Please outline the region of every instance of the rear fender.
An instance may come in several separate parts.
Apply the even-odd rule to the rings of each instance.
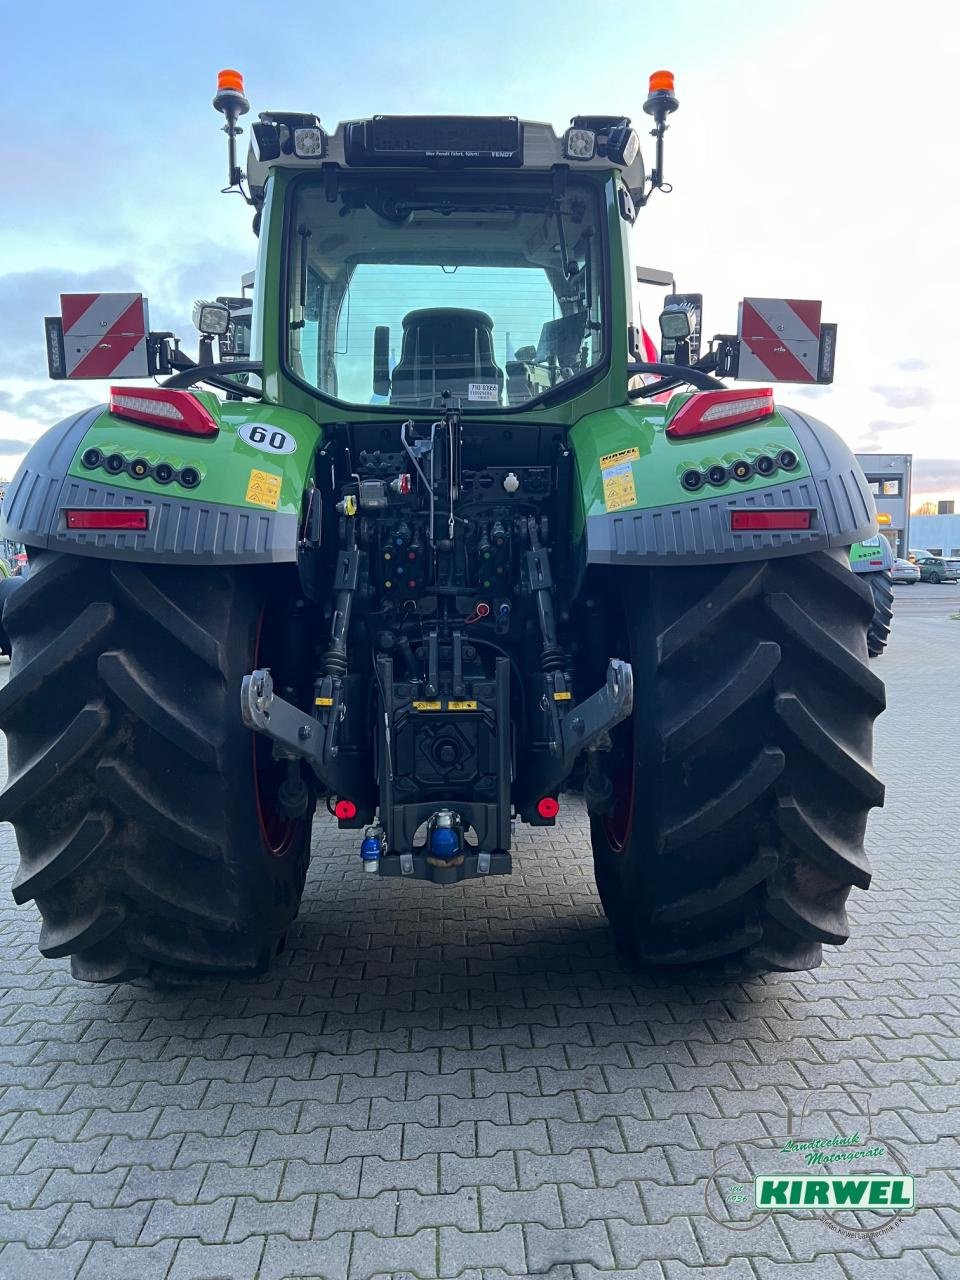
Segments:
[[[273,405],[222,401],[207,391],[194,394],[215,417],[220,431],[204,439],[117,418],[101,405],[71,416],[44,434],[27,454],[8,489],[0,518],[0,536],[32,547],[123,560],[202,564],[296,562],[303,495],[312,472],[314,455],[322,430],[308,416]],[[67,529],[66,508],[134,507],[148,509],[148,528],[144,531]],[[163,484],[154,477],[161,463],[173,469],[174,478]],[[192,468],[201,478],[195,488],[186,487],[181,480]],[[124,466],[114,475],[104,465],[106,458],[121,458]],[[104,460],[93,466],[83,458],[96,449]],[[145,475],[135,474],[131,466],[142,461],[148,463]]]
[[[835,431],[810,416],[782,407],[764,421],[702,436],[673,441],[664,432],[674,404],[649,404],[608,410],[583,418],[570,432],[580,480],[574,526],[581,535],[587,564],[668,565],[739,562],[848,546],[877,532],[874,498],[854,455]],[[730,529],[732,509],[786,510],[804,507],[812,512],[810,529],[737,532]],[[681,477],[694,468],[704,476],[711,466],[724,467],[728,476],[721,484],[704,483],[694,493],[685,488]],[[796,457],[795,466],[779,466],[766,477],[756,471],[756,461],[763,456],[778,458],[784,449]],[[750,465],[745,480],[733,479],[732,465],[742,459]]]

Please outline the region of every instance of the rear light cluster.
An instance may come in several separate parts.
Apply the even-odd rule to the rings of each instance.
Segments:
[[[197,437],[215,437],[219,430],[216,421],[204,404],[188,391],[141,387],[130,389],[112,387],[110,391],[109,410],[112,415],[167,430]]]
[[[673,440],[697,436],[759,421],[774,415],[775,409],[772,387],[746,391],[727,389],[694,393],[680,408],[666,427],[666,435]]]
[[[102,469],[112,476],[126,474],[137,480],[152,479],[161,486],[175,482],[187,489],[194,489],[200,484],[202,477],[198,469],[191,466],[178,468],[167,462],[151,463],[141,457],[130,459],[117,452],[105,453],[97,447],[91,447],[84,452],[81,458],[82,465],[89,470]]]
[[[101,509],[87,508],[73,509],[67,508],[65,512],[66,525],[67,529],[88,530],[147,530],[149,513],[147,508],[119,508]]]
[[[774,475],[779,469],[791,471],[799,466],[799,457],[794,450],[785,447],[775,456],[763,454],[751,459],[739,459],[728,465],[717,463],[702,471],[695,468],[686,469],[681,476],[681,486],[692,493],[708,484],[720,488],[731,480],[745,482],[757,475],[764,478]]]

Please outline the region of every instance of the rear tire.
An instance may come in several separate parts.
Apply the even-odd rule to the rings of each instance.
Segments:
[[[0,577],[0,619],[7,600],[23,585],[24,579],[20,577]],[[11,649],[9,638],[4,627],[0,623],[0,655],[9,656]]]
[[[10,681],[0,693],[0,726],[7,736],[10,777],[0,801],[0,818],[14,824],[22,860],[12,890],[17,903],[35,899],[43,918],[39,950],[49,957],[70,956],[75,978],[113,983],[139,976],[257,973],[267,967],[299,905],[309,854],[310,817],[286,824],[275,807],[276,766],[240,720],[240,681],[257,661],[271,578],[258,569],[145,566],[40,552],[31,555],[31,574],[7,604],[3,620],[13,644]]]
[[[932,584],[936,585],[940,585],[941,579],[939,573],[935,572],[931,572],[928,581]]]
[[[884,571],[865,575],[872,592],[874,600],[874,614],[868,628],[867,640],[869,657],[874,658],[882,655],[887,645],[892,623],[894,597],[892,580],[888,572]]]
[[[619,947],[636,961],[672,965],[724,960],[732,973],[813,969],[822,961],[822,943],[842,944],[849,935],[845,904],[851,885],[866,889],[871,877],[863,839],[868,810],[882,803],[883,788],[870,767],[873,720],[885,705],[883,685],[867,666],[866,633],[873,611],[872,593],[850,570],[843,552],[826,552],[730,566],[642,570],[613,572],[606,597],[621,599],[620,640],[634,664],[635,715],[615,732],[613,763],[618,809],[607,817],[590,815],[598,890]]]

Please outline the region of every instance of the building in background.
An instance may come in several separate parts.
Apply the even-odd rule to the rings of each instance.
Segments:
[[[960,557],[960,515],[949,513],[941,514],[913,515],[910,520],[910,535],[912,548],[930,551],[933,555],[954,556]]]
[[[911,518],[910,514],[911,492],[912,454],[858,454],[857,459],[868,481],[876,503],[880,531],[887,536],[896,555],[906,557],[913,537],[915,546],[916,533],[911,532]]]

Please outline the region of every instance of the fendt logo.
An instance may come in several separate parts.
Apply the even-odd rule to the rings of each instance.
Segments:
[[[905,1209],[914,1207],[913,1176],[892,1177],[884,1175],[871,1174],[859,1177],[827,1178],[809,1176],[790,1176],[760,1175],[755,1178],[755,1203],[758,1208],[781,1209],[797,1208],[854,1209],[890,1208]]]

